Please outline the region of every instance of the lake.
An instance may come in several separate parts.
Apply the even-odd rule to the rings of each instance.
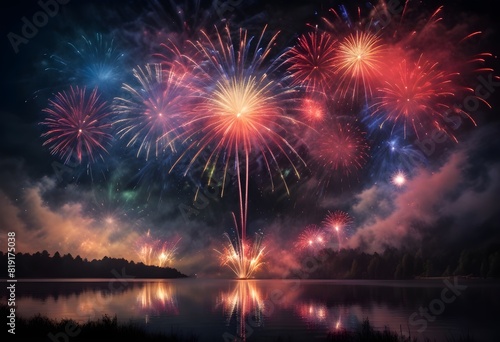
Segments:
[[[118,322],[133,322],[143,326],[150,331],[178,332],[182,335],[197,335],[200,341],[230,341],[241,335],[245,341],[274,341],[278,336],[293,341],[312,340],[324,338],[326,334],[341,329],[356,330],[366,317],[376,329],[387,327],[394,331],[415,337],[422,341],[426,338],[440,341],[469,334],[477,341],[500,341],[500,334],[498,309],[500,305],[500,282],[483,280],[444,279],[400,281],[338,280],[250,280],[196,279],[143,280],[118,277],[113,279],[41,280],[18,280],[16,294],[17,316],[30,317],[37,313],[56,319],[69,318],[82,322],[99,318],[105,314],[112,316],[117,315]]]

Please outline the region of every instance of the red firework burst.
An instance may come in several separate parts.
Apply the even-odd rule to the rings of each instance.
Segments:
[[[369,148],[365,135],[355,124],[335,122],[330,126],[322,131],[320,136],[310,144],[311,150],[311,156],[316,168],[327,175],[348,176],[360,169],[364,166],[369,156],[368,154]]]
[[[346,229],[349,228],[352,223],[352,218],[347,213],[343,211],[338,210],[330,213],[330,210],[323,221],[323,224],[326,229],[336,234],[342,232]]]
[[[70,87],[69,91],[58,92],[53,99],[49,100],[48,107],[42,110],[48,115],[40,124],[48,128],[47,132],[42,134],[42,137],[46,139],[43,145],[48,145],[52,155],[58,155],[64,159],[64,163],[68,163],[71,157],[75,157],[80,164],[86,155],[88,162],[93,162],[98,155],[102,158],[102,154],[107,152],[106,147],[110,144],[112,137],[110,133],[111,125],[108,119],[111,114],[110,108],[105,101],[101,101],[96,87],[88,94],[85,88],[81,88],[77,87]]]
[[[304,231],[300,234],[297,241],[294,245],[299,249],[311,249],[316,250],[325,247],[327,242],[326,235],[322,228],[321,228],[316,225],[312,224],[305,227]]]
[[[301,100],[300,113],[304,119],[304,121],[315,122],[321,121],[325,118],[326,114],[326,102],[324,99],[320,99],[315,97],[307,97]]]
[[[339,210],[334,212],[329,212],[323,221],[323,224],[326,230],[330,231],[331,234],[335,234],[338,244],[338,249],[340,250],[342,245],[342,241],[346,240],[348,236],[348,231],[352,224],[352,218],[345,212]]]
[[[325,93],[330,89],[336,74],[335,57],[335,50],[337,41],[328,33],[324,32],[320,33],[316,32],[305,34],[298,38],[298,44],[286,53],[286,63],[290,65],[287,70],[290,72],[293,86],[298,85],[304,86],[309,91],[313,91]]]
[[[448,73],[438,68],[438,64],[426,60],[422,56],[414,63],[403,59],[396,68],[392,68],[383,85],[378,89],[379,95],[372,106],[373,110],[372,115],[383,117],[383,125],[387,120],[395,124],[403,124],[405,138],[409,126],[418,137],[421,130],[426,134],[432,128],[445,132],[454,138],[445,122],[446,116],[452,112],[456,112],[467,117],[475,124],[471,116],[462,110],[455,107],[450,103],[459,87],[452,80],[458,73]]]

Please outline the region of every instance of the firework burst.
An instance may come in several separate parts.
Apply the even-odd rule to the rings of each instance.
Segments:
[[[340,251],[342,240],[347,239],[347,233],[351,226],[353,221],[349,214],[343,211],[337,210],[338,211],[331,212],[329,211],[326,216],[322,223],[325,228],[331,233],[336,235],[339,246]]]
[[[288,66],[287,70],[290,74],[293,86],[299,85],[303,87],[309,92],[317,92],[325,94],[330,90],[336,75],[335,50],[337,41],[328,33],[324,32],[320,33],[316,31],[302,35],[295,46],[284,54],[285,62]]]
[[[222,184],[226,183],[227,170],[235,167],[238,185],[240,210],[239,233],[240,243],[234,248],[242,265],[233,269],[239,277],[247,277],[250,273],[245,266],[254,259],[244,260],[247,256],[246,247],[246,231],[250,161],[254,155],[261,155],[272,183],[273,176],[272,169],[277,170],[287,189],[285,177],[279,166],[278,155],[282,156],[289,161],[297,178],[299,173],[294,164],[291,155],[301,158],[284,135],[287,130],[286,124],[295,126],[298,122],[285,114],[285,106],[292,92],[270,77],[271,69],[263,67],[276,38],[275,34],[264,48],[261,44],[265,33],[265,28],[252,51],[252,38],[248,39],[246,30],[239,29],[239,46],[234,46],[228,25],[222,35],[218,30],[214,41],[203,31],[204,38],[195,44],[206,61],[197,66],[207,83],[201,90],[200,102],[195,106],[190,118],[181,127],[186,131],[178,136],[187,146],[186,151],[179,157],[178,162],[192,152],[193,154],[185,171],[185,175],[205,150],[210,150],[202,173],[209,172],[209,183],[216,165],[222,164],[223,174]],[[221,196],[225,193],[222,187]]]
[[[339,81],[340,81],[339,93],[341,97],[345,97],[348,92],[352,90],[352,96],[353,100],[357,93],[361,88],[368,97],[371,97],[373,85],[379,80],[383,70],[384,50],[381,39],[376,35],[369,33],[356,31],[356,34],[351,34],[346,37],[339,43],[338,52],[335,58],[335,62],[338,66]]]
[[[57,54],[50,55],[50,63],[46,70],[56,72],[63,84],[76,84],[92,88],[99,87],[100,91],[109,92],[118,90],[123,78],[123,71],[125,59],[124,53],[119,50],[112,38],[108,38],[97,32],[95,35],[90,37],[82,35],[80,39],[66,44],[67,49],[63,49]]]
[[[67,91],[58,92],[53,99],[49,100],[48,107],[42,110],[48,115],[40,124],[47,128],[47,132],[43,133],[42,137],[46,139],[43,145],[49,147],[51,154],[60,156],[64,161],[64,163],[68,163],[72,157],[75,157],[78,163],[82,163],[83,159],[87,158],[89,163],[94,162],[97,157],[103,158],[102,155],[107,152],[107,148],[113,139],[110,133],[111,124],[109,122],[111,112],[110,108],[106,102],[101,100],[96,87],[88,95],[86,88],[72,87]]]
[[[326,246],[327,240],[325,232],[322,228],[312,224],[311,224],[306,226],[302,233],[298,236],[298,240],[295,244],[295,247],[301,250],[312,250],[317,251],[317,250]]]
[[[430,127],[446,133],[453,137],[446,124],[446,116],[453,112],[466,116],[475,124],[471,116],[462,110],[449,104],[457,89],[452,79],[458,73],[447,73],[439,69],[437,64],[426,60],[422,56],[414,63],[409,62],[404,58],[396,68],[391,69],[392,74],[387,76],[384,85],[380,87],[374,103],[372,115],[384,117],[381,125],[388,121],[393,123],[393,127],[397,124],[401,124],[404,129],[404,137],[406,137],[408,128],[411,128],[418,138],[420,132],[427,134]]]
[[[263,259],[265,255],[265,248],[262,244],[262,234],[256,234],[253,243],[249,240],[238,236],[237,239],[232,239],[226,232],[224,235],[226,241],[221,251],[215,250],[220,256],[220,262],[221,266],[229,267],[239,279],[247,279],[252,278],[255,273],[263,264]]]
[[[309,96],[301,100],[300,113],[306,122],[320,122],[324,120],[326,115],[326,101],[313,96]]]
[[[161,267],[165,267],[172,262],[176,252],[177,252],[177,246],[181,238],[176,239],[171,242],[153,238],[148,230],[147,234],[140,239],[137,243],[136,248],[136,252],[141,262],[147,265],[153,265]]]
[[[342,181],[343,179],[352,175],[363,167],[368,159],[369,146],[364,133],[354,123],[335,121],[330,126],[323,129],[318,137],[309,144],[312,161],[311,164],[315,169],[320,170],[319,176],[322,180],[323,186],[326,187],[330,185],[330,179],[336,177],[338,181]]]
[[[137,89],[130,85],[126,84],[122,87],[130,96],[126,98],[115,98],[114,112],[119,116],[115,123],[118,128],[117,132],[120,138],[128,138],[127,146],[137,146],[137,156],[144,153],[147,160],[152,152],[157,158],[161,152],[168,148],[172,151],[176,151],[172,142],[179,123],[179,118],[186,110],[187,100],[189,96],[188,87],[184,82],[183,77],[172,71],[164,72],[160,64],[147,64],[144,69],[139,67],[133,70],[134,75],[139,84]]]
[[[349,214],[343,211],[338,210],[333,212],[328,211],[328,212],[323,222],[324,227],[330,231],[336,233],[344,230],[350,227],[352,223],[352,219]]]

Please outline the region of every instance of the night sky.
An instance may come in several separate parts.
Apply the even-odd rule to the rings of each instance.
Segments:
[[[215,6],[202,1],[198,9],[195,1],[178,2],[160,1],[70,1],[37,20],[45,21],[29,39],[23,36],[24,17],[32,24],[34,15],[43,9],[34,1],[1,5],[2,55],[0,149],[0,231],[16,231],[18,251],[32,253],[44,250],[91,259],[107,256],[141,261],[140,247],[158,240],[174,251],[170,265],[187,274],[218,276],[231,274],[227,268],[220,266],[218,253],[224,241],[223,233],[236,234],[232,211],[239,219],[238,184],[234,159],[230,159],[224,194],[221,198],[223,165],[231,153],[220,147],[221,159],[214,165],[208,162],[216,141],[202,148],[195,144],[203,128],[183,143],[180,137],[171,145],[160,147],[143,131],[125,132],[131,112],[141,116],[141,104],[123,84],[144,94],[132,69],[160,62],[165,71],[174,66],[171,51],[164,46],[168,41],[178,48],[186,61],[190,56],[202,71],[190,74],[189,87],[182,88],[174,124],[189,132],[197,130],[180,115],[194,100],[206,112],[221,74],[208,66],[203,54],[192,46],[205,46],[210,38],[217,48],[214,25],[223,33],[226,23],[236,34],[240,28],[248,29],[248,37],[255,36],[249,52],[251,59],[263,27],[267,26],[261,48],[279,31],[266,59],[254,72],[259,79],[265,75],[277,87],[272,89],[287,121],[269,126],[282,138],[263,153],[256,147],[250,152],[248,197],[247,236],[261,235],[266,249],[265,263],[257,276],[281,276],[297,264],[302,240],[308,229],[321,229],[326,242],[321,247],[349,247],[371,252],[384,250],[388,246],[445,254],[498,242],[500,178],[500,120],[498,42],[500,38],[491,1],[411,1],[385,24],[379,20],[384,4],[362,2],[346,5],[339,1],[218,1]],[[293,73],[302,67],[291,51],[302,35],[326,33],[340,44],[361,27],[376,32],[381,55],[375,57],[375,70],[355,78],[339,70],[320,85]],[[83,153],[80,159],[70,145],[57,153],[46,143],[48,126],[43,124],[57,94],[69,94],[77,85],[89,95],[95,86],[109,110],[101,123],[106,133],[99,141],[106,149],[94,145],[91,154]],[[390,102],[399,86],[412,80],[410,69],[426,78],[412,94],[421,97],[406,115],[404,104]],[[350,221],[339,234],[325,228],[325,217],[341,210]],[[338,67],[340,45],[329,46]],[[208,163],[214,175],[207,188],[207,172],[201,172]],[[277,167],[267,168],[266,161],[275,156]],[[136,109],[119,107],[132,98]],[[403,174],[400,184],[393,178],[399,171]],[[318,110],[319,121],[308,114]],[[213,56],[221,52],[207,50],[206,54]],[[239,34],[232,36],[237,49]],[[207,32],[207,40],[199,32]]]

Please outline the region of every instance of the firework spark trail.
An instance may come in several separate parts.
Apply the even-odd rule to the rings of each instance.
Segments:
[[[243,267],[247,267],[246,254],[246,230],[248,207],[248,195],[250,164],[253,155],[257,154],[262,156],[272,183],[273,179],[272,168],[277,170],[288,192],[285,177],[279,166],[278,154],[284,156],[290,163],[296,176],[301,177],[291,157],[296,157],[303,162],[296,150],[287,140],[283,132],[288,132],[287,124],[296,126],[299,122],[285,114],[285,107],[293,91],[284,87],[269,76],[273,69],[263,67],[270,54],[271,47],[276,41],[276,33],[263,48],[262,43],[266,29],[264,28],[253,50],[252,45],[253,38],[247,38],[247,30],[239,29],[239,47],[233,44],[229,27],[225,26],[224,35],[217,31],[215,39],[211,39],[206,33],[202,32],[203,39],[195,43],[205,61],[197,66],[208,83],[201,90],[201,101],[194,108],[193,113],[181,127],[186,131],[176,137],[188,145],[172,168],[190,152],[194,151],[186,170],[185,175],[205,150],[210,150],[203,172],[209,171],[209,182],[212,175],[210,171],[221,162],[223,170],[222,184],[225,185],[228,170],[233,162],[237,175],[240,211],[239,228],[241,232],[239,239],[243,242],[236,246]],[[238,275],[251,273],[238,271]],[[225,193],[222,187],[221,196]]]
[[[102,158],[102,154],[107,152],[106,147],[111,144],[112,137],[110,133],[111,125],[108,120],[111,115],[111,111],[107,103],[101,100],[97,88],[95,88],[88,94],[85,88],[76,87],[70,87],[69,91],[64,91],[57,93],[53,99],[49,100],[48,108],[41,110],[47,114],[45,118],[40,124],[48,128],[47,132],[42,134],[42,137],[46,139],[42,146],[48,145],[50,150],[51,154],[60,156],[64,161],[64,163],[68,163],[71,157],[75,155],[79,164],[83,162],[84,154],[88,159],[88,163],[94,162],[97,156]]]
[[[125,83],[123,89],[131,96],[127,98],[115,98],[114,111],[118,117],[114,124],[118,127],[117,133],[122,138],[128,138],[127,146],[138,145],[137,156],[144,152],[147,161],[152,151],[157,159],[160,153],[169,147],[173,153],[175,149],[173,142],[180,118],[187,109],[189,94],[189,87],[183,76],[173,71],[163,71],[160,64],[147,64],[144,69],[139,67],[133,70],[134,76],[139,84],[139,89]]]
[[[195,45],[188,41],[182,44],[181,46],[173,40],[170,39],[165,42],[160,44],[164,51],[165,52],[153,54],[160,59],[160,64],[164,66],[166,70],[176,71],[176,74],[189,76],[194,73],[196,66],[201,63],[200,54]]]

